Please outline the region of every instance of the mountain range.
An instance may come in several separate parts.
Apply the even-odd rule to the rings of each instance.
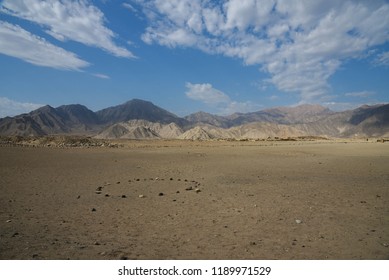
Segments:
[[[93,136],[97,138],[112,139],[122,138],[129,139],[198,139],[202,140],[213,139],[261,139],[271,137],[283,137],[314,136],[348,138],[353,137],[389,137],[389,104],[382,104],[370,106],[365,105],[356,109],[340,112],[335,112],[319,105],[302,105],[294,107],[277,107],[250,113],[237,113],[227,116],[220,116],[202,112],[198,112],[182,118],[147,101],[134,99],[125,103],[94,112],[82,105],[65,105],[55,108],[47,105],[29,113],[0,119],[0,136],[36,136],[65,134]]]

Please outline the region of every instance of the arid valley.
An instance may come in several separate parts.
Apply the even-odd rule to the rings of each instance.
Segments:
[[[210,141],[162,140],[117,140],[115,145],[101,147],[17,146],[1,145],[0,150],[0,259],[389,259],[389,144],[371,140],[344,140],[286,141]]]

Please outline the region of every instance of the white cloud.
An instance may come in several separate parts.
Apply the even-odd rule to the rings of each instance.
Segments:
[[[202,102],[212,107],[217,109],[219,113],[224,115],[238,112],[243,113],[258,110],[261,106],[249,101],[247,102],[239,102],[232,100],[228,95],[221,91],[215,88],[209,83],[197,84],[187,83],[186,86],[187,89],[186,96],[191,99]]]
[[[155,43],[170,47],[193,47],[208,53],[240,58],[246,65],[257,65],[271,77],[267,79],[281,91],[298,93],[302,102],[317,102],[332,92],[328,80],[339,68],[344,60],[363,56],[374,47],[389,41],[389,2],[382,0],[366,1],[362,0],[350,1],[326,0],[227,0],[222,3],[205,0],[186,0],[178,1],[146,0],[137,2],[143,6],[144,11],[149,20],[149,25],[142,37],[147,44]],[[383,65],[389,60],[387,54],[383,53],[378,59]]]
[[[374,62],[376,65],[389,66],[389,50],[388,52],[384,52],[377,55],[376,60],[375,58]]]
[[[136,13],[138,11],[130,4],[125,2],[125,3],[122,4],[122,6],[132,12]]]
[[[13,116],[24,113],[27,113],[43,106],[45,106],[41,104],[27,103],[18,102],[4,97],[0,97],[0,117]]]
[[[202,84],[197,84],[187,83],[186,86],[187,90],[188,89],[185,95],[191,99],[203,102],[207,104],[226,104],[231,102],[230,98],[224,93],[222,91],[215,89],[212,85],[208,83]]]
[[[345,96],[350,97],[354,97],[365,98],[370,97],[375,94],[373,93],[375,92],[367,91],[362,91],[358,92],[349,92],[344,94]]]
[[[101,79],[109,79],[111,78],[107,75],[99,73],[93,73],[95,74],[91,74],[94,76]]]
[[[64,70],[80,70],[85,67],[89,66],[89,63],[77,57],[77,55],[73,53],[53,45],[42,38],[32,34],[18,26],[0,21],[0,53],[10,56],[18,58],[35,65],[49,67]]]
[[[114,39],[117,35],[105,26],[106,21],[103,13],[96,7],[91,4],[86,0],[49,0],[45,1],[35,0],[4,0],[1,6],[1,11],[8,14],[37,23],[48,29],[45,31],[58,40],[63,41],[70,40],[78,42],[89,46],[93,46],[101,49],[111,54],[119,57],[134,58],[135,56],[128,50],[115,44]]]
[[[225,115],[229,115],[235,113],[244,113],[257,111],[262,108],[263,108],[263,106],[256,104],[250,101],[244,102],[230,101],[232,102],[228,103],[226,107],[222,108],[220,108],[220,114]]]

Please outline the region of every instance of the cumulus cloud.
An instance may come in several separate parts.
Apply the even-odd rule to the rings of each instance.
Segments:
[[[46,41],[45,39],[32,34],[19,26],[0,21],[0,53],[10,56],[18,58],[35,65],[49,67],[64,70],[80,70],[85,67],[89,66],[89,63],[77,57],[77,55],[56,46]]]
[[[149,44],[155,43],[169,47],[193,47],[212,54],[221,54],[228,57],[241,58],[246,65],[258,65],[260,70],[269,74],[268,82],[272,83],[280,90],[299,94],[301,102],[315,102],[321,100],[332,91],[327,80],[339,69],[344,60],[363,56],[372,48],[389,41],[389,2],[382,0],[365,1],[361,0],[351,1],[325,0],[227,0],[222,2],[203,0],[176,0],[172,1],[152,0],[143,0],[136,2],[142,6],[149,23],[142,37],[143,41]],[[387,52],[377,58],[383,64],[388,63]]]
[[[247,102],[238,102],[231,99],[228,95],[221,91],[215,88],[209,83],[198,84],[186,83],[187,92],[186,90],[186,96],[191,99],[205,103],[207,105],[217,109],[219,113],[224,115],[239,112],[243,113],[257,110],[261,107],[256,104],[249,101]]]
[[[222,91],[215,89],[212,85],[208,83],[200,84],[194,84],[188,83],[186,84],[187,90],[186,95],[191,99],[203,102],[207,104],[226,104],[231,102],[230,98],[224,93]]]
[[[132,58],[136,57],[130,51],[125,48],[118,46],[114,41],[116,34],[111,30],[105,26],[106,21],[103,13],[96,7],[91,4],[86,0],[49,0],[45,1],[35,0],[4,0],[1,5],[1,11],[10,15],[36,23],[46,28],[46,32],[58,40],[63,41],[69,40],[78,42],[90,46],[99,48],[115,56],[120,57]]]
[[[0,117],[13,116],[24,113],[28,113],[45,105],[40,104],[28,103],[19,102],[9,99],[5,97],[0,97]]]

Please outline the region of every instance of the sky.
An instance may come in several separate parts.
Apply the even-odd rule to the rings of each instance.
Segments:
[[[256,111],[271,107],[305,104],[320,104],[333,110],[353,109],[363,104],[389,103],[389,1],[385,0],[214,0],[12,0],[0,0],[0,118],[28,112],[47,104],[54,107],[66,104],[82,104],[95,111],[136,98],[149,101],[182,117],[200,111],[223,115]]]

